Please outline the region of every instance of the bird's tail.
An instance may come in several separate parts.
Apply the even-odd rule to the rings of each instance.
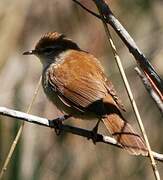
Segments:
[[[134,130],[130,124],[125,121],[124,120],[121,116],[121,113],[120,115],[115,113],[106,115],[103,119],[102,117],[102,119],[106,127],[115,139],[121,144],[123,148],[129,152],[130,154],[135,155],[140,155],[147,156],[148,152],[147,153],[147,149],[142,139]]]

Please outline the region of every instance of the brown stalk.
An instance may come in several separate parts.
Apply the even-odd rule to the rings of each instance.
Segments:
[[[0,180],[2,179],[4,174],[7,169],[9,163],[16,147],[21,136],[23,131],[24,125],[25,124],[23,120],[22,124],[21,124],[19,129],[12,144],[10,148],[7,156],[5,160],[2,168],[0,172]],[[30,112],[35,100],[38,93],[41,82],[42,77],[40,77],[40,78],[37,85],[32,98],[31,103],[30,103],[26,112],[26,113],[30,113]]]
[[[109,13],[106,11],[110,9],[107,8],[107,4],[102,0],[93,0],[93,1],[96,5],[102,18],[102,20],[107,37],[112,49],[116,62],[120,72],[122,78],[126,88],[131,104],[135,114],[137,120],[141,131],[147,147],[151,164],[153,171],[156,180],[160,180],[160,177],[159,172],[157,168],[155,160],[153,156],[149,141],[142,121],[140,115],[135,101],[130,87],[126,76],[120,59],[117,52],[116,48],[114,44],[109,30],[106,22],[105,18],[104,18],[106,14],[104,13]]]

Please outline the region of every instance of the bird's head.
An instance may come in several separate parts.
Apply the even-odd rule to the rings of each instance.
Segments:
[[[35,55],[39,58],[43,65],[45,65],[47,64],[55,61],[55,57],[56,57],[61,53],[69,49],[75,49],[79,50],[80,49],[76,43],[69,39],[64,36],[64,35],[57,32],[49,32],[42,36],[41,38],[37,43],[34,49],[29,51],[24,52],[23,55]]]

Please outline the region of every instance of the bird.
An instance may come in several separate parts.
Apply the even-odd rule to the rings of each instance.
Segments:
[[[51,102],[56,105],[57,108],[65,114],[69,115],[75,118],[79,118],[85,120],[87,119],[92,120],[98,119],[98,122],[95,127],[96,131],[98,126],[97,124],[102,121],[108,131],[117,141],[122,147],[125,150],[132,155],[141,155],[145,156],[148,154],[146,146],[142,138],[127,121],[122,114],[123,111],[125,111],[124,107],[114,88],[112,82],[106,75],[103,67],[99,60],[92,54],[83,50],[72,40],[68,38],[63,34],[54,31],[45,33],[36,44],[35,48],[32,50],[24,52],[23,55],[33,55],[37,56],[40,60],[42,64],[42,86],[46,95]]]

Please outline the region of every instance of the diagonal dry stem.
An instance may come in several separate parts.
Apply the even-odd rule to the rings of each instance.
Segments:
[[[2,179],[4,174],[7,169],[7,167],[10,161],[16,147],[23,131],[24,125],[24,123],[25,125],[24,120],[21,124],[19,129],[13,142],[11,146],[7,156],[4,163],[0,173],[0,180]],[[29,113],[30,112],[35,100],[38,93],[41,82],[42,77],[40,77],[40,78],[37,85],[32,98],[31,103],[30,103],[26,112],[27,113]]]
[[[141,80],[144,85],[144,86],[150,95],[151,97],[154,101],[162,114],[163,116],[163,103],[161,99],[161,98],[153,88],[150,82],[149,81],[149,80],[141,70],[137,67],[135,67],[135,71],[136,71]]]
[[[100,3],[96,0],[93,0],[97,7],[99,11],[102,18],[102,20],[106,34],[112,49],[116,62],[118,67],[126,89],[132,106],[137,120],[143,136],[148,150],[149,156],[151,163],[152,167],[155,177],[156,180],[160,180],[160,176],[157,168],[156,163],[154,159],[150,145],[148,139],[144,126],[139,113],[137,106],[135,101],[130,87],[126,76],[120,59],[117,52],[116,48],[111,37],[111,35],[105,19],[101,9]]]

